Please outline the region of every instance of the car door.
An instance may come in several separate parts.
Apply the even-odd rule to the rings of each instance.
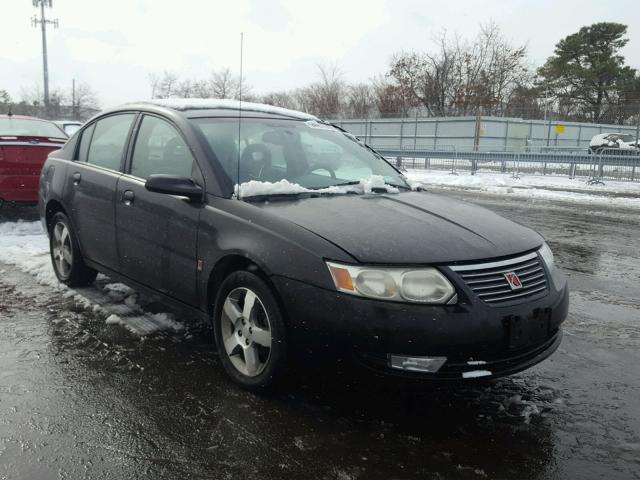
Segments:
[[[117,240],[122,273],[139,282],[191,305],[197,305],[196,281],[197,273],[197,262],[196,255],[198,223],[202,204],[177,196],[146,191],[145,182],[151,174],[165,174],[191,178],[203,187],[202,176],[192,153],[178,130],[168,121],[153,115],[144,115],[139,124],[129,164],[128,173],[119,178],[117,188],[116,216]]]
[[[135,113],[124,113],[101,118],[83,131],[74,163],[68,171],[67,182],[64,195],[70,216],[78,237],[85,258],[111,269],[118,270],[119,264],[116,244],[115,213],[116,188],[129,136],[135,117]]]

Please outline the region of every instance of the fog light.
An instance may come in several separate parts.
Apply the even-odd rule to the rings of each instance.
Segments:
[[[393,355],[389,355],[389,366],[392,368],[402,370],[435,373],[446,363],[447,359],[446,357],[412,357]]]

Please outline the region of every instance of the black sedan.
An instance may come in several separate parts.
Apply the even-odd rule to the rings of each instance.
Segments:
[[[568,312],[568,287],[564,276],[554,265],[553,255],[540,234],[481,208],[424,191],[357,138],[312,116],[264,105],[208,100],[161,100],[124,106],[98,114],[47,160],[40,180],[40,212],[50,238],[52,263],[58,279],[70,287],[91,284],[99,271],[211,321],[220,358],[228,374],[243,387],[256,390],[270,385],[285,373],[288,359],[302,351],[353,358],[380,372],[430,379],[455,380],[494,377],[518,372],[547,358],[561,343],[561,325]]]

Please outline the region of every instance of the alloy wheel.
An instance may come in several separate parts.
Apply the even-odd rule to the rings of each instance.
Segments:
[[[229,359],[239,373],[253,378],[263,372],[270,359],[272,338],[268,314],[262,302],[255,292],[247,288],[242,287],[232,290],[227,296],[222,307],[221,332],[225,351]]]
[[[66,279],[70,274],[73,263],[73,251],[71,239],[68,228],[62,221],[55,224],[53,231],[53,250],[52,252],[54,261],[59,274]]]

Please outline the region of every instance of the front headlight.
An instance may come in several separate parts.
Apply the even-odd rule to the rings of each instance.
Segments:
[[[550,248],[546,242],[545,242],[538,252],[546,265],[548,270],[552,271],[554,267],[554,256]]]
[[[404,301],[416,303],[444,304],[452,300],[456,292],[447,278],[434,268],[409,269],[397,268],[382,268],[363,266],[355,266],[326,262],[336,287],[339,291],[364,297],[396,301]]]

